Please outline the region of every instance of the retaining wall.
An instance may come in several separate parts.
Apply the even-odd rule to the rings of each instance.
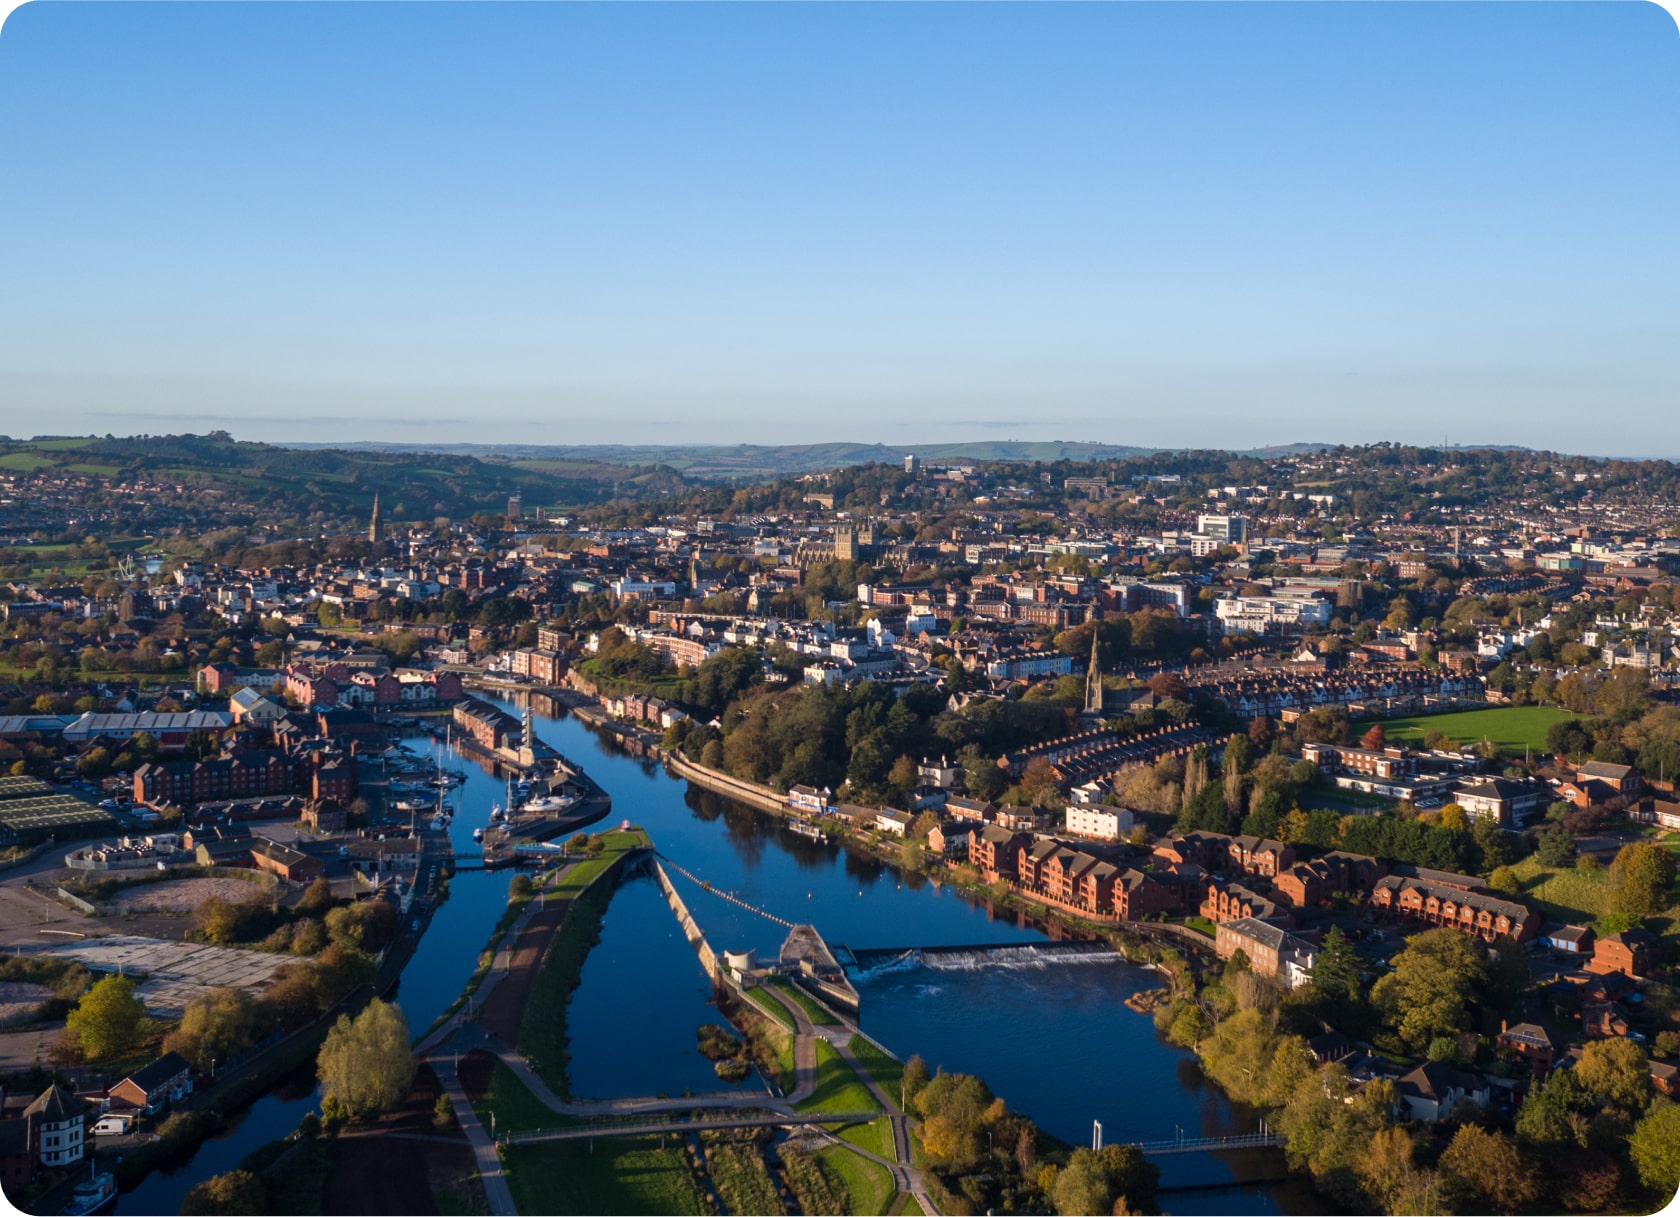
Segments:
[[[684,778],[715,792],[784,817],[790,815],[790,809],[784,800],[760,786],[742,781],[724,773],[692,763],[674,751],[666,754],[666,762],[672,770]]]
[[[695,950],[705,971],[715,984],[724,983],[722,970],[715,954],[661,864],[655,859],[654,868],[658,883],[690,944]]]

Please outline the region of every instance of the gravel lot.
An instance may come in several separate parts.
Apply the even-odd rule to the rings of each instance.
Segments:
[[[120,893],[115,899],[133,910],[157,912],[189,912],[213,896],[232,903],[266,899],[269,895],[257,885],[233,878],[213,877],[162,881]]]

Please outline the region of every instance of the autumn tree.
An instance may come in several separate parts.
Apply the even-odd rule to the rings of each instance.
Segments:
[[[179,1212],[185,1217],[217,1217],[222,1214],[231,1217],[258,1217],[272,1211],[268,1188],[261,1178],[250,1171],[242,1169],[214,1176],[192,1187],[183,1198]]]
[[[1516,1142],[1502,1133],[1490,1132],[1474,1124],[1465,1124],[1459,1128],[1448,1148],[1442,1153],[1439,1164],[1450,1190],[1475,1199],[1479,1206],[1503,1213],[1513,1213],[1533,1203],[1539,1192],[1534,1164],[1525,1162]]]
[[[209,1071],[218,1062],[223,1064],[248,1049],[266,1030],[266,1023],[271,1016],[240,989],[220,988],[187,1002],[180,1023],[165,1038],[163,1045],[166,1051],[176,1051],[200,1071]]]
[[[137,1046],[141,1038],[141,1022],[145,1015],[145,1004],[137,997],[134,980],[118,975],[103,978],[85,993],[66,1019],[66,1030],[75,1040],[87,1059],[96,1060],[122,1054]]]
[[[1074,1150],[1064,1168],[1055,1177],[1051,1197],[1058,1212],[1066,1217],[1117,1212],[1135,1213],[1153,1211],[1160,1168],[1146,1161],[1137,1146],[1109,1145],[1100,1150],[1081,1148]]]
[[[1612,912],[1642,918],[1662,914],[1667,908],[1676,873],[1675,854],[1662,845],[1652,841],[1636,841],[1623,846],[1618,852],[1609,870]]]
[[[1386,734],[1381,724],[1374,724],[1364,734],[1361,739],[1361,747],[1371,751],[1382,751],[1386,746]]]
[[[1600,1106],[1617,1108],[1635,1115],[1644,1110],[1652,1096],[1652,1081],[1644,1051],[1637,1043],[1624,1038],[1611,1038],[1590,1043],[1585,1048],[1574,1072],[1579,1082]]]
[[[408,1026],[399,1008],[375,997],[355,1020],[344,1014],[328,1032],[318,1055],[317,1068],[325,1093],[338,1101],[355,1118],[367,1118],[398,1105],[407,1093],[417,1067],[409,1043]]]

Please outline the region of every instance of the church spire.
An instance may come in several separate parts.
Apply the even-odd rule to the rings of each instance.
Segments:
[[[1092,646],[1087,673],[1084,711],[1085,715],[1101,716],[1103,709],[1103,683],[1099,655],[1100,633],[1100,617],[1092,616]]]
[[[385,530],[379,502],[379,494],[376,489],[369,528],[369,541],[376,544],[384,540]]]

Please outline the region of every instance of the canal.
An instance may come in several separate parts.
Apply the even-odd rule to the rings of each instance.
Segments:
[[[975,1073],[1009,1103],[1067,1142],[1088,1144],[1094,1120],[1102,1122],[1108,1140],[1210,1135],[1251,1129],[1254,1119],[1203,1081],[1192,1055],[1159,1039],[1149,1018],[1123,1006],[1126,996],[1154,986],[1152,975],[1112,957],[1038,955],[1026,950],[990,956],[957,952],[887,963],[857,975],[864,1028],[902,1058],[919,1052],[933,1068]],[[626,754],[613,737],[568,714],[538,717],[541,738],[581,765],[613,798],[612,817],[644,825],[662,853],[717,888],[790,921],[814,923],[830,941],[858,948],[1031,944],[1049,937],[1009,913],[998,915],[944,886],[831,844],[794,835],[778,819],[672,778],[658,764]],[[590,1097],[710,1090],[721,1085],[696,1050],[696,1026],[719,1021],[707,981],[652,880],[638,877],[621,886],[609,906],[568,1013],[573,1092]],[[507,898],[509,871],[458,873],[399,986],[397,999],[417,1035],[458,996]],[[1313,1213],[1321,1211],[1311,1191],[1296,1182],[1258,1183],[1280,1171],[1275,1151],[1162,1157],[1162,1210],[1177,1213]],[[118,1202],[120,1214],[174,1213],[191,1184],[232,1167],[248,1152],[288,1131],[317,1100],[305,1077],[258,1100],[236,1125],[171,1173],[156,1172]],[[713,947],[778,952],[783,928],[673,877]],[[503,785],[470,763],[445,756],[445,765],[465,773],[450,834],[460,849],[472,848],[471,833],[505,797]],[[438,747],[423,739],[410,742],[419,751]]]

